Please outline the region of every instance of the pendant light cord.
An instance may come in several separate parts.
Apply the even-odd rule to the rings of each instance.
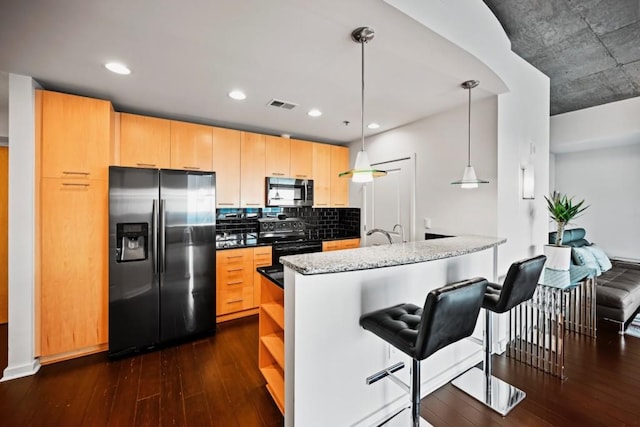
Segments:
[[[361,43],[361,133],[362,151],[365,151],[364,122],[364,107],[365,85],[365,80],[364,76],[365,70],[364,51],[365,47],[366,39],[363,38],[360,43]]]
[[[471,110],[471,87],[469,87],[468,90],[468,165],[466,166],[471,166],[470,159],[470,136]]]

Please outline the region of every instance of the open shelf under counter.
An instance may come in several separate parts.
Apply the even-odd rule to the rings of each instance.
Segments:
[[[282,329],[284,329],[284,308],[281,304],[273,303],[265,303],[261,305],[262,310]]]
[[[259,369],[267,381],[266,387],[282,414],[284,414],[284,404],[285,400],[284,387],[284,376],[282,370],[276,365],[265,366]]]
[[[269,352],[278,365],[284,370],[284,332],[281,333],[275,333],[270,335],[262,336],[260,339],[261,342]]]

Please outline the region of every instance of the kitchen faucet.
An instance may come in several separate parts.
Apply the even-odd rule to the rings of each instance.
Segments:
[[[396,232],[396,228],[400,228],[402,243],[406,243],[405,237],[405,233],[403,225],[399,224],[395,224],[392,231],[395,232]]]
[[[391,236],[388,231],[381,229],[375,228],[368,231],[367,231],[366,235],[369,236],[377,232],[382,234],[386,236],[386,237],[389,241],[389,245],[393,243]]]

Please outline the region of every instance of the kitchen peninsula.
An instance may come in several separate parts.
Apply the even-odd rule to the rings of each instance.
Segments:
[[[410,358],[359,327],[360,314],[402,302],[410,302],[422,306],[429,291],[455,281],[480,276],[493,280],[496,275],[497,247],[507,239],[478,236],[459,236],[442,239],[282,257],[281,261],[285,268],[284,280],[285,368],[285,426],[357,426],[372,425],[407,405],[410,398],[397,386],[387,379],[367,386],[365,378],[400,361],[407,366],[395,374],[408,383]],[[423,395],[439,387],[482,360],[482,346],[471,340],[463,340],[440,351],[424,361],[421,380]],[[477,339],[482,337],[481,321],[473,334]]]

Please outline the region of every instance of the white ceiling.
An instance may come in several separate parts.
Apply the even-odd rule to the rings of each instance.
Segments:
[[[22,0],[4,3],[0,15],[0,71],[32,76],[46,88],[113,100],[117,111],[126,111],[274,134],[286,133],[298,138],[344,144],[360,136],[360,45],[350,39],[351,30],[364,25],[375,28],[376,36],[366,47],[366,122],[375,121],[382,125],[377,131],[366,130],[368,135],[400,126],[465,103],[468,96],[459,83],[472,78],[482,82],[473,93],[474,101],[507,91],[503,82],[478,60],[380,0],[328,0],[322,1],[290,0],[194,0],[187,2],[168,0],[50,1]],[[119,76],[104,70],[103,64],[115,60],[126,63],[134,72],[129,76]],[[289,111],[265,106],[272,97],[299,104],[296,109]],[[231,100],[225,94],[236,87],[247,92],[247,100],[240,102]],[[325,112],[321,118],[309,118],[306,113],[313,107]]]

